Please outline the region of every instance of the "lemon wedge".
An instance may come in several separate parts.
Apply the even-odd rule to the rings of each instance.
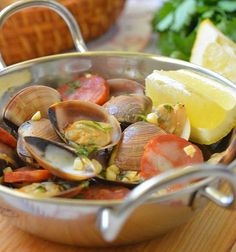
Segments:
[[[152,99],[154,107],[164,103],[171,103],[173,104],[180,103],[185,105],[187,114],[191,125],[191,132],[190,139],[194,142],[202,144],[211,144],[216,142],[229,133],[236,124],[236,91],[230,87],[224,86],[220,83],[212,79],[189,70],[165,71],[158,71],[156,70],[146,78],[146,95]]]
[[[210,20],[206,19],[207,20],[202,21],[199,26],[196,39],[194,43],[191,55],[190,62],[203,66],[212,70],[219,73],[225,77],[229,79],[236,84],[236,70],[235,72],[236,64],[236,44],[231,40],[227,37],[220,31],[217,28]]]

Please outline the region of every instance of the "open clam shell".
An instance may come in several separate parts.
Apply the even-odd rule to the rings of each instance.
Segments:
[[[34,183],[27,185],[25,185],[18,189],[19,191],[24,192],[28,194],[30,194],[36,197],[44,198],[49,197],[70,198],[72,198],[79,194],[86,186],[87,182],[80,182],[82,183],[67,181],[60,182],[50,181],[46,181],[48,182]]]
[[[76,196],[82,191],[83,191],[86,186],[85,182],[87,181],[83,182],[82,183],[72,187],[68,189],[56,194],[54,197],[63,198],[72,198]]]
[[[168,133],[177,135],[187,140],[189,139],[191,129],[190,122],[187,115],[185,106],[182,104],[174,104],[176,105],[168,104],[161,104],[155,109],[158,116],[158,121],[160,121],[159,126]]]
[[[83,159],[83,157],[78,157],[74,151],[66,145],[41,138],[27,136],[29,137],[24,137],[27,149],[41,167],[48,170],[53,174],[61,178],[69,180],[82,180],[97,176],[96,167],[92,166],[86,167],[82,171],[81,169],[77,169],[74,165],[77,158]]]
[[[34,85],[36,86],[31,86],[23,89],[16,94],[9,102],[6,106],[3,112],[3,119],[7,125],[14,129],[16,129],[23,123],[28,120],[30,120],[33,115],[38,111],[40,111],[43,118],[47,118],[47,113],[48,109],[51,105],[60,101],[61,99],[60,94],[54,89],[46,86]]]
[[[18,132],[17,149],[17,153],[20,158],[27,163],[31,164],[35,163],[32,156],[26,148],[25,145],[24,137],[29,136],[39,137],[42,138],[58,142],[61,142],[61,139],[59,138],[51,124],[51,123],[48,119],[42,118],[41,120],[37,121],[30,120],[25,122],[19,127]]]
[[[140,168],[140,163],[142,155],[144,150],[144,146],[155,136],[161,134],[166,134],[164,130],[153,124],[148,123],[143,121],[141,122],[137,122],[131,125],[124,130],[122,138],[112,155],[111,162],[116,164],[120,170],[131,170],[138,171]]]
[[[48,111],[48,115],[51,122],[55,129],[58,134],[65,142],[71,144],[65,136],[65,130],[67,126],[79,121],[84,120],[88,120],[96,122],[107,123],[111,125],[110,138],[110,143],[105,146],[98,146],[99,149],[103,149],[112,147],[118,143],[121,137],[121,129],[118,121],[114,117],[109,115],[101,106],[88,102],[81,101],[73,101],[69,101],[61,102],[51,106]]]
[[[131,94],[133,95],[121,95],[116,97],[112,97],[109,101],[104,104],[103,106],[107,111],[109,114],[115,116],[116,118],[119,122],[134,123],[138,121],[142,120],[141,116],[150,113],[152,109],[152,102],[150,98],[146,96],[142,95],[135,95]]]

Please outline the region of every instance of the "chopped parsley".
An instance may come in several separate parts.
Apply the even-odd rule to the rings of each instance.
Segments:
[[[86,125],[86,126],[95,128],[96,129],[104,131],[108,131],[112,130],[112,125],[109,123],[100,122],[88,120],[80,120],[79,123],[82,124]]]
[[[88,157],[90,154],[98,149],[98,147],[94,145],[89,145],[85,146],[83,145],[77,144],[71,141],[69,144],[75,149],[77,155],[80,155]]]
[[[147,116],[145,115],[138,115],[138,118],[143,121],[146,122],[147,122]]]
[[[106,176],[106,170],[104,169],[103,168],[99,174],[99,176],[101,176],[103,178],[107,177]]]
[[[66,91],[66,95],[69,95],[74,93],[77,88],[81,87],[81,84],[79,80],[77,80],[73,82],[67,84],[68,88]]]
[[[166,104],[165,106],[164,104],[164,108],[168,111],[166,112],[171,113],[173,111],[173,107],[170,105]]]
[[[88,181],[84,181],[82,184],[83,188],[86,189],[90,186],[90,182]]]
[[[46,189],[43,185],[40,185],[36,187],[35,190],[36,190],[43,193],[48,191]]]

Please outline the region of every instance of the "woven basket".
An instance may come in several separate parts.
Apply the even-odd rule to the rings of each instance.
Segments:
[[[54,54],[66,51],[74,48],[70,33],[65,23],[60,16],[49,9],[43,8],[31,8],[15,14],[5,24],[0,34],[0,50],[4,59],[7,64],[11,64],[42,56]],[[69,9],[78,22],[85,41],[89,41],[101,35],[108,30],[115,21],[121,12],[125,4],[125,0],[57,0]],[[13,0],[0,0],[3,1],[13,2]]]

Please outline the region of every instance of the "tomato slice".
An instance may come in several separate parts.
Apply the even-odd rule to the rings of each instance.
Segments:
[[[25,168],[17,171],[11,172],[9,172],[4,174],[4,182],[9,183],[29,182],[39,182],[47,180],[51,178],[52,176],[52,174],[47,170],[41,169],[43,170],[28,170]]]
[[[63,100],[77,100],[88,101],[101,105],[105,103],[109,98],[109,87],[107,83],[102,77],[95,75],[91,75],[89,76],[85,76],[81,77],[73,83],[65,84],[58,88],[58,90],[61,95]]]
[[[7,145],[12,148],[16,148],[17,142],[15,138],[5,130],[4,129],[0,127],[0,142],[1,142]]]
[[[203,162],[203,156],[201,150],[195,145],[180,137],[176,135],[170,134],[164,135],[159,135],[150,140],[147,144],[144,149],[145,149],[143,155],[141,159],[141,176],[146,179],[147,179],[163,172],[171,169],[190,165]]]
[[[115,200],[122,199],[128,194],[130,190],[127,188],[120,186],[114,186],[114,187],[103,185],[96,185],[98,186],[93,185],[91,186],[79,194],[80,197],[81,195],[81,198],[91,200]]]

